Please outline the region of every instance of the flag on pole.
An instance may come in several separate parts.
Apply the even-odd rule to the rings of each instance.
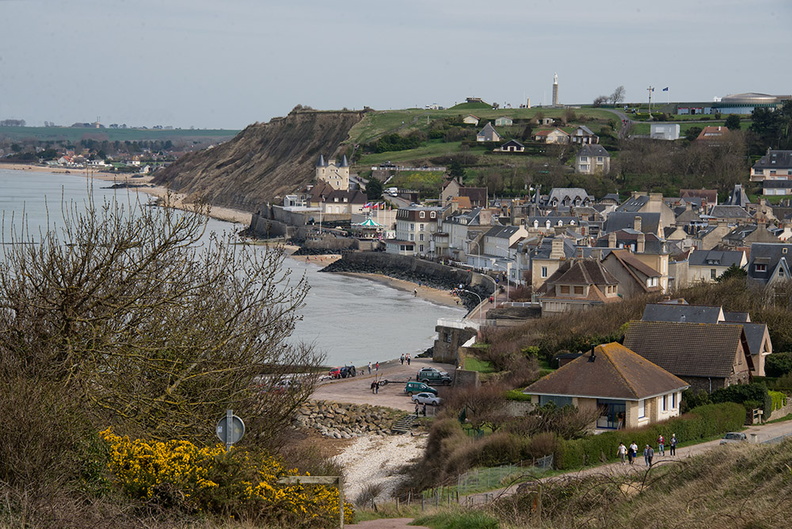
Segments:
[[[669,87],[666,87],[661,90],[663,91],[667,91],[665,92],[669,91]]]

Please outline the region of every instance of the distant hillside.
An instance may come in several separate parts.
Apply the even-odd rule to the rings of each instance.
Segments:
[[[202,197],[213,205],[229,207],[245,211],[254,211],[262,204],[289,193],[313,181],[315,163],[320,154],[333,158],[340,144],[347,139],[350,129],[362,119],[365,113],[361,111],[320,111],[296,109],[284,118],[275,118],[267,123],[250,125],[231,140],[221,145],[185,156],[156,175],[154,182],[195,198]]]

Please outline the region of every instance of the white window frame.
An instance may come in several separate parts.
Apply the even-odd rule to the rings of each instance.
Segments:
[[[639,419],[647,417],[646,416],[646,404],[644,399],[640,399],[638,402],[638,417]]]

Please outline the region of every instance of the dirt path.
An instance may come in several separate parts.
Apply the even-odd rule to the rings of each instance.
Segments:
[[[351,529],[359,528],[360,529],[430,529],[425,526],[408,525],[414,520],[410,518],[392,518],[390,519],[381,519],[362,522],[358,524],[348,525],[344,526]]]

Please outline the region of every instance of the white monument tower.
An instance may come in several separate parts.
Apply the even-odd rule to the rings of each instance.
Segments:
[[[559,106],[558,95],[558,76],[555,72],[554,77],[552,95],[552,106],[555,107]]]

